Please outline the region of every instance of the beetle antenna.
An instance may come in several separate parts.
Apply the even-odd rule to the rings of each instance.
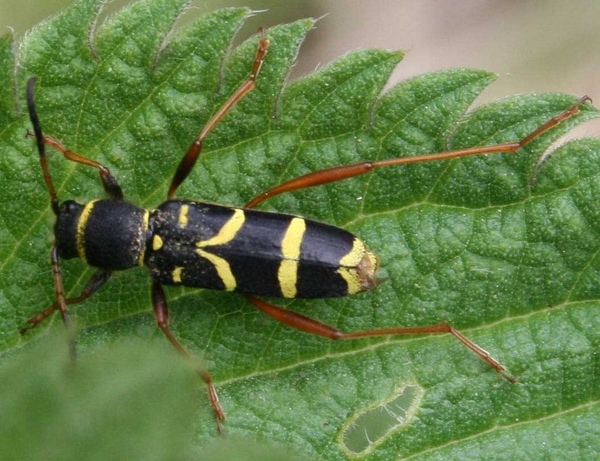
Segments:
[[[33,129],[33,133],[29,131],[27,132],[27,136],[35,136],[41,165],[43,171],[44,179],[47,185],[51,199],[51,203],[52,209],[55,215],[59,215],[59,204],[56,192],[49,173],[45,151],[44,137],[35,106],[34,99],[34,89],[36,81],[36,77],[33,77],[28,80],[26,93],[28,110]]]

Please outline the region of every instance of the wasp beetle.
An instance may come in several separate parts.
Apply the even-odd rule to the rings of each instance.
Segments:
[[[403,158],[396,158],[334,167],[310,173],[275,186],[252,199],[243,207],[231,207],[195,201],[173,199],[177,189],[190,173],[201,152],[204,139],[235,104],[253,89],[269,45],[263,30],[250,76],[216,113],[193,142],[179,164],[170,185],[166,201],[153,210],[142,209],[124,200],[120,184],[104,165],[68,150],[61,142],[43,133],[34,103],[35,77],[29,80],[27,86],[27,102],[33,130],[27,134],[35,138],[42,170],[56,218],[54,233],[55,241],[51,253],[56,299],[52,305],[28,320],[21,334],[36,326],[55,311],[59,311],[66,326],[71,329],[66,306],[86,300],[105,284],[113,272],[143,265],[148,268],[153,281],[151,297],[157,324],[167,338],[180,353],[187,355],[186,351],[169,329],[168,308],[162,285],[178,285],[236,292],[243,294],[258,309],[282,323],[305,332],[331,339],[349,339],[369,336],[450,333],[509,381],[517,381],[491,355],[446,323],[411,328],[395,327],[347,333],[313,319],[270,304],[256,296],[288,298],[318,298],[341,297],[376,288],[381,281],[377,276],[379,260],[363,241],[346,230],[297,216],[254,210],[264,200],[282,193],[325,184],[364,174],[375,168],[492,153],[516,151],[563,120],[579,112],[579,106],[590,99],[584,96],[570,108],[550,120],[519,141],[498,145]],[[71,200],[59,202],[48,168],[45,152],[46,145],[63,154],[66,159],[98,169],[103,187],[108,197],[81,204]],[[97,268],[78,297],[64,298],[59,259],[80,258],[89,265]],[[224,416],[210,374],[201,368],[199,373],[208,387],[209,397],[220,430]],[[76,353],[73,340],[70,353]]]

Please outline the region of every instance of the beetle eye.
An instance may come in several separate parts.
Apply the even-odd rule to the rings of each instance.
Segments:
[[[75,213],[78,208],[78,203],[72,200],[68,200],[64,202],[63,202],[61,206],[61,212],[69,214]]]

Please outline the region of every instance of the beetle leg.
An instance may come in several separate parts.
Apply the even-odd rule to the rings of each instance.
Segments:
[[[64,155],[65,158],[71,161],[93,167],[98,169],[103,188],[108,196],[111,198],[123,199],[123,192],[117,180],[112,174],[109,169],[100,163],[82,156],[68,149],[59,141],[48,135],[42,135],[43,143],[47,146],[51,147]],[[33,132],[28,131],[27,136],[35,136]]]
[[[268,303],[252,295],[244,295],[258,309],[280,322],[304,332],[334,340],[353,339],[364,337],[396,335],[436,334],[449,333],[470,349],[505,378],[512,383],[516,382],[518,378],[513,377],[506,373],[506,369],[485,350],[467,338],[458,331],[445,323],[430,326],[414,327],[397,327],[359,331],[347,333],[313,319]]]
[[[69,350],[72,361],[74,362],[76,358],[75,335],[68,314],[66,301],[64,296],[61,272],[58,254],[58,246],[53,246],[51,250],[51,262],[52,266],[55,289],[57,309],[60,311],[69,339]]]
[[[339,181],[364,174],[376,168],[413,163],[417,163],[494,153],[514,153],[527,144],[563,121],[580,112],[579,106],[586,102],[592,102],[588,96],[584,96],[569,108],[551,119],[523,138],[518,141],[491,146],[480,147],[408,157],[387,159],[378,161],[365,161],[360,163],[333,167],[309,173],[277,185],[255,197],[246,204],[245,208],[253,208],[262,202],[277,195],[284,193]]]
[[[269,41],[265,36],[265,29],[260,29],[261,36],[258,48],[250,76],[236,91],[218,111],[205,126],[199,135],[193,142],[178,166],[168,191],[168,199],[172,199],[177,189],[180,185],[187,177],[192,170],[202,150],[202,145],[204,140],[219,122],[241,99],[255,87],[256,79],[259,73],[269,46]]]
[[[67,149],[63,144],[51,137],[43,134],[37,113],[34,98],[34,91],[36,79],[37,78],[33,77],[28,80],[26,94],[29,113],[34,131],[28,131],[26,136],[32,136],[36,138],[39,155],[45,181],[48,187],[52,203],[53,211],[58,215],[58,201],[54,187],[48,170],[45,152],[45,145],[49,146],[60,152],[69,160],[89,166],[98,168],[102,184],[105,191],[109,197],[119,199],[123,198],[122,190],[117,180],[106,167],[99,163],[81,156]]]
[[[112,272],[99,269],[91,276],[78,297],[64,299],[65,309],[65,315],[66,313],[66,305],[79,303],[90,297],[103,286],[110,277]],[[57,296],[57,301],[47,308],[27,320],[26,325],[19,331],[23,335],[29,330],[35,327],[57,310],[61,310],[61,316],[63,311],[59,306],[58,295]]]
[[[190,355],[168,328],[169,320],[168,308],[164,291],[161,285],[157,282],[153,280],[152,291],[152,301],[156,319],[158,326],[173,346],[184,356],[190,358]],[[211,377],[210,373],[204,369],[198,368],[197,371],[200,376],[207,386],[210,402],[217,421],[217,427],[220,434],[223,431],[221,422],[225,420],[226,416],[222,408],[219,403],[219,399]]]

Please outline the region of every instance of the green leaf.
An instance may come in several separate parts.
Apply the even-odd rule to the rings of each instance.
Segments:
[[[163,442],[165,460],[194,452],[171,412],[192,410],[194,443],[211,451],[209,457],[236,457],[249,441],[266,441],[308,458],[430,459],[508,457],[593,457],[598,451],[600,356],[600,261],[600,141],[591,138],[566,143],[540,166],[537,161],[564,132],[600,114],[587,103],[578,114],[520,150],[518,155],[500,154],[382,169],[355,179],[275,197],[260,207],[322,220],[356,232],[382,259],[382,276],[390,278],[376,290],[345,299],[277,302],[282,306],[348,331],[397,326],[424,326],[447,321],[498,358],[521,381],[511,385],[451,336],[383,337],[337,343],[292,330],[259,313],[238,295],[187,289],[167,289],[173,331],[212,373],[227,417],[225,427],[235,446],[221,451],[211,410],[201,382],[192,379],[201,397],[179,393],[194,373],[168,371],[163,385],[182,398],[142,410],[128,405],[147,380],[141,351],[121,362],[123,340],[141,339],[151,360],[164,343],[151,311],[148,273],[142,268],[116,274],[98,294],[69,310],[79,329],[78,392],[71,402],[60,393],[75,378],[61,375],[62,360],[44,362],[46,352],[64,358],[68,347],[49,343],[48,330],[64,330],[57,315],[22,338],[18,332],[28,318],[51,304],[55,297],[49,258],[53,218],[33,141],[23,135],[30,125],[23,108],[25,81],[34,74],[38,78],[36,102],[44,130],[80,154],[105,164],[119,179],[130,202],[153,208],[163,201],[174,170],[193,138],[250,72],[257,45],[256,36],[231,50],[231,39],[250,12],[246,9],[225,9],[198,18],[182,31],[172,29],[187,3],[175,0],[145,0],[133,4],[101,24],[96,21],[102,1],[80,0],[62,14],[39,25],[15,46],[9,36],[0,40],[0,304],[0,379],[4,386],[0,402],[4,423],[15,420],[18,445],[29,421],[33,421],[32,457],[49,447],[57,451],[44,459],[76,457],[73,418],[84,418],[73,402],[89,401],[91,424],[81,440],[109,440],[110,408],[129,408],[136,446],[153,447],[157,427],[165,426],[174,443]],[[518,95],[470,111],[475,98],[496,78],[489,72],[463,69],[439,72],[411,79],[382,94],[382,88],[402,54],[374,49],[351,53],[304,79],[288,83],[289,69],[314,21],[305,20],[268,29],[271,46],[256,86],[208,137],[201,159],[177,195],[239,206],[268,188],[296,176],[332,166],[518,140],[574,103],[577,97],[561,94]],[[96,171],[49,153],[50,170],[60,198],[85,202],[103,195]],[[77,296],[93,270],[75,259],[61,264],[67,296]],[[114,390],[100,372],[111,358],[115,359]],[[133,380],[125,370],[140,362]],[[56,437],[56,428],[64,428],[65,438]]]

